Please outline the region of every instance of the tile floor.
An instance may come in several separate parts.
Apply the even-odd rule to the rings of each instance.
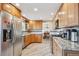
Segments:
[[[52,45],[51,44],[51,40],[49,39],[43,39],[42,43],[33,43],[28,46],[24,49],[23,48],[22,55],[23,56],[52,56],[53,55],[52,52],[52,48],[51,50]]]

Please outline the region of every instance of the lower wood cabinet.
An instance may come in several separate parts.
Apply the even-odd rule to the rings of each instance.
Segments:
[[[31,39],[30,35],[26,35],[24,39],[24,46],[26,46],[30,44],[31,43]]]
[[[55,41],[54,39],[53,42],[53,54],[56,56],[62,56],[62,47],[61,49]]]
[[[70,50],[66,50],[61,47],[55,39],[53,39],[53,55],[56,56],[79,56],[79,51]]]
[[[38,34],[39,35],[35,35],[35,41],[38,42],[42,42],[42,35]]]
[[[29,34],[31,35],[26,35],[24,41],[24,45],[27,46],[32,43],[41,43],[42,41],[42,34]]]
[[[67,56],[79,56],[79,51],[64,51],[64,55]]]

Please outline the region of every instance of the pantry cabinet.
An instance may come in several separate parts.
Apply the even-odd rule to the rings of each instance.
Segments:
[[[62,4],[60,8],[59,9],[59,10],[56,15],[58,15],[58,17],[57,17],[59,20],[59,28],[65,27],[78,26],[79,24],[78,16],[79,10],[78,12],[79,8],[78,9],[79,5],[78,3],[64,3],[66,4]]]

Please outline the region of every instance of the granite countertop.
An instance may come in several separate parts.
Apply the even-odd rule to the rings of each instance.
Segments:
[[[42,30],[31,30],[31,32],[25,31],[26,35],[35,34],[42,34]]]
[[[67,50],[75,51],[79,51],[79,43],[75,43],[71,41],[64,39],[60,37],[53,37],[53,38],[62,49]]]

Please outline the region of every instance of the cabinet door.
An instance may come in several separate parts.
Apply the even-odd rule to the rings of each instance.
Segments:
[[[74,22],[73,20],[74,25],[79,25],[78,16],[79,18],[78,13],[79,13],[78,10],[78,4],[76,2],[74,5]]]
[[[66,27],[67,25],[67,4],[63,4],[59,12],[59,23],[60,29],[62,27]]]
[[[37,42],[41,43],[42,41],[42,35],[40,34],[35,34],[34,42],[36,42],[39,43]]]
[[[68,15],[67,8],[67,3],[65,3],[63,7],[63,13],[64,11],[63,18],[63,23],[64,27],[67,27],[68,23],[67,25],[68,21],[67,23],[68,20],[67,15]]]
[[[31,43],[31,39],[30,35],[26,35],[24,41],[24,45],[26,46],[30,44]]]
[[[54,39],[53,42],[53,54],[56,56],[62,56],[62,49],[59,45]]]
[[[73,3],[69,3],[68,6],[68,26],[73,26],[74,18],[74,4]]]
[[[61,6],[63,7],[61,7],[59,12],[61,12],[59,15],[59,26],[60,28],[65,27],[74,26],[79,25],[78,16],[78,6],[79,4],[77,3],[67,3],[66,5],[66,3]]]
[[[63,15],[61,14],[63,9],[62,6],[58,14],[57,18],[59,18],[59,28],[63,27]]]
[[[62,50],[60,46],[58,45],[60,44],[57,44],[56,55],[58,56],[62,56]]]
[[[79,51],[67,51],[66,54],[67,52],[66,56],[79,56]]]
[[[56,55],[56,44],[54,40],[53,41],[53,54]]]
[[[0,12],[1,10],[1,2],[0,4]]]
[[[78,25],[79,21],[78,23],[78,4],[76,3],[71,3],[69,4],[68,5],[68,23],[69,25],[67,26],[74,26]]]
[[[30,38],[31,43],[33,43],[35,38],[35,36],[36,35],[32,34],[31,33]]]
[[[42,34],[37,34],[39,35],[38,38],[38,42],[42,42]]]
[[[70,53],[68,54],[66,55],[68,56],[79,56],[79,54]]]

